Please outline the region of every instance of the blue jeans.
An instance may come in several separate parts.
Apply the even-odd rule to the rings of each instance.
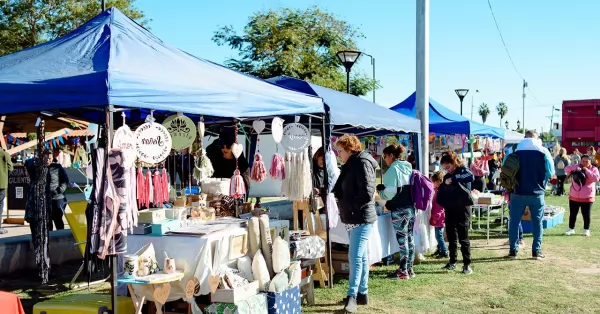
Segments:
[[[510,251],[518,251],[519,247],[519,231],[522,232],[521,219],[527,206],[528,206],[531,214],[531,219],[533,235],[532,248],[532,252],[537,253],[541,253],[541,248],[543,233],[543,221],[545,202],[544,195],[523,195],[511,194],[510,201],[510,205],[509,236]]]
[[[521,223],[519,223],[518,235],[518,239],[521,240],[525,239],[524,238],[524,235],[523,228]]]
[[[349,231],[349,267],[350,267],[348,296],[356,297],[357,293],[366,294],[368,293],[369,264],[368,253],[368,242],[373,230],[373,224],[364,224]]]
[[[446,254],[448,251],[445,243],[444,236],[444,227],[435,227],[435,236],[437,243],[437,250],[442,254]]]

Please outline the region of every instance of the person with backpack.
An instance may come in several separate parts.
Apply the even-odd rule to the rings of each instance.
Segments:
[[[473,204],[471,193],[467,186],[474,180],[474,176],[464,164],[458,155],[452,151],[448,151],[442,155],[441,164],[446,173],[443,180],[444,184],[439,187],[436,200],[445,210],[445,224],[447,237],[449,244],[449,261],[443,269],[448,271],[452,271],[456,269],[457,257],[457,241],[461,246],[461,251],[463,259],[463,274],[472,274],[469,234],[471,212],[470,208]]]
[[[388,168],[383,177],[383,184],[377,185],[377,190],[379,195],[382,199],[387,200],[386,207],[391,213],[392,224],[394,229],[399,246],[399,252],[400,258],[398,270],[389,276],[389,278],[405,280],[415,276],[413,269],[413,265],[415,253],[415,245],[413,233],[415,221],[415,208],[412,201],[410,181],[413,170],[411,165],[408,161],[400,160],[406,149],[400,144],[387,146],[383,151],[383,158]]]
[[[584,236],[590,236],[590,230],[591,210],[596,194],[596,184],[600,179],[600,175],[598,169],[592,166],[592,157],[588,155],[583,155],[579,164],[572,165],[565,167],[565,172],[571,176],[572,180],[569,196],[569,209],[570,213],[569,220],[569,228],[564,235],[573,235],[577,217],[580,207],[584,222]]]
[[[562,196],[565,194],[564,185],[567,175],[565,169],[570,163],[570,159],[566,152],[566,148],[561,148],[558,155],[554,158],[554,165],[556,170],[557,186],[557,195]]]
[[[532,259],[545,259],[541,246],[543,234],[543,218],[544,214],[546,185],[549,179],[555,175],[554,163],[549,151],[543,146],[535,131],[528,131],[513,153],[506,156],[501,171],[501,185],[510,193],[509,214],[509,258],[516,258],[519,250],[519,239],[518,232],[520,223],[526,207],[529,207],[533,229],[532,254]]]

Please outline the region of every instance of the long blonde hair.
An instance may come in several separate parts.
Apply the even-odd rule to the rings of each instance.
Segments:
[[[565,148],[563,147],[564,148],[560,148],[559,152],[559,156],[562,158],[568,158],[567,152]]]

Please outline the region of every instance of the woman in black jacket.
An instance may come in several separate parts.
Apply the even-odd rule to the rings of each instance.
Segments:
[[[447,173],[444,177],[444,183],[447,187],[440,187],[441,191],[445,188],[454,190],[452,206],[444,205],[445,211],[445,224],[447,236],[449,244],[449,251],[450,259],[448,264],[443,268],[449,271],[455,270],[457,261],[457,240],[460,242],[463,259],[463,273],[468,274],[472,274],[470,251],[470,243],[468,235],[471,212],[469,206],[465,205],[470,197],[470,190],[467,186],[474,180],[474,176],[467,167],[465,167],[459,156],[454,151],[448,151],[442,155],[440,164]],[[438,198],[438,204],[441,197],[441,192]]]
[[[369,274],[368,241],[373,229],[373,224],[377,219],[374,201],[377,162],[373,158],[368,152],[362,151],[360,142],[356,136],[345,134],[335,144],[343,164],[340,175],[333,189],[334,194],[338,200],[341,220],[346,226],[349,236],[349,264],[350,268],[349,287],[345,304],[345,311],[351,313],[357,312],[357,304],[368,305],[368,280]]]

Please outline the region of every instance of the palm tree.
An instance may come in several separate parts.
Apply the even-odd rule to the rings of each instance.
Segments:
[[[490,113],[490,110],[487,104],[485,103],[481,103],[483,104],[480,104],[478,112],[482,119],[482,121],[485,125],[486,120]]]
[[[496,107],[497,112],[500,117],[500,127],[502,127],[502,122],[503,118],[507,115],[508,111],[507,105],[503,102],[500,102]]]

